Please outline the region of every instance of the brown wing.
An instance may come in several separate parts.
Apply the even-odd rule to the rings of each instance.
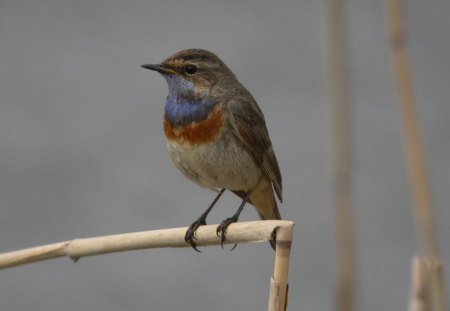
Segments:
[[[228,104],[232,116],[231,123],[235,136],[241,141],[255,160],[257,164],[261,167],[265,175],[270,178],[276,193],[280,201],[282,201],[282,179],[278,164],[269,136],[263,115],[256,102],[240,101],[230,101]]]

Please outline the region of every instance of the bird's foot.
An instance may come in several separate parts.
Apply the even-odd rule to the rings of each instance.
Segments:
[[[226,239],[226,235],[227,229],[230,224],[235,223],[238,221],[238,215],[234,215],[234,216],[228,218],[223,221],[222,222],[216,229],[216,233],[219,238],[220,236],[221,242],[221,246],[223,250],[223,243],[224,243]],[[232,250],[234,250],[237,245],[236,243],[231,249]]]
[[[202,216],[198,218],[195,222],[190,225],[185,234],[185,241],[190,244],[193,249],[198,252],[202,252],[201,251],[197,249],[197,246],[194,240],[196,239],[195,234],[197,230],[200,226],[206,225],[206,217]]]

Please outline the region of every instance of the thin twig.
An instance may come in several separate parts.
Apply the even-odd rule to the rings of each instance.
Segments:
[[[355,267],[354,235],[353,214],[351,203],[351,196],[350,181],[351,177],[350,114],[350,106],[347,57],[347,47],[343,0],[329,0],[329,45],[330,69],[333,100],[333,111],[334,125],[333,129],[334,159],[335,216],[337,234],[338,274],[336,296],[336,311],[352,311],[355,307],[355,295],[354,291]]]

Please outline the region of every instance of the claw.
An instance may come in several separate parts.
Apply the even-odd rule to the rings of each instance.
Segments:
[[[216,229],[216,233],[217,237],[220,237],[221,241],[221,246],[223,250],[223,243],[225,240],[225,234],[222,230],[221,225],[219,225]]]
[[[269,240],[271,246],[274,251],[276,250],[276,230],[274,230],[271,235],[271,237],[270,242]]]
[[[221,246],[223,250],[223,243],[224,243],[226,239],[226,235],[227,229],[230,224],[235,223],[238,221],[238,217],[233,216],[231,217],[226,219],[217,227],[216,232],[217,236],[220,237],[221,241]],[[235,244],[231,250],[233,250],[236,246]]]
[[[198,252],[201,253],[201,251],[197,249],[197,246],[195,242],[193,241],[197,238],[195,236],[196,230],[201,226],[206,224],[205,218],[201,217],[200,218],[190,225],[186,232],[185,237],[185,241],[190,244],[193,249]]]
[[[250,195],[250,192],[247,192],[242,202],[237,211],[233,216],[226,219],[216,228],[216,236],[217,234],[218,238],[220,233],[221,244],[222,250],[223,248],[223,243],[225,242],[226,238],[226,232],[229,225],[238,221],[240,213],[241,213]],[[237,244],[235,244],[230,250],[234,250]]]
[[[229,250],[232,251],[237,247],[237,243],[233,244],[235,245]]]
[[[198,249],[197,248],[195,242],[193,242],[192,241],[191,246],[196,252],[201,253],[203,252]]]
[[[185,237],[185,241],[189,244],[190,244],[193,249],[198,252],[202,252],[201,251],[197,249],[197,244],[193,241],[196,239],[195,235],[196,231],[200,226],[205,225],[206,225],[206,218],[209,213],[213,207],[219,199],[224,192],[226,190],[222,188],[213,201],[210,205],[195,222],[190,225],[186,232]]]
[[[202,251],[201,252],[198,248],[197,250],[197,246],[195,242],[194,241],[194,237],[191,238],[191,237],[188,239],[185,238],[186,242],[190,244],[193,249],[197,252],[201,253]]]

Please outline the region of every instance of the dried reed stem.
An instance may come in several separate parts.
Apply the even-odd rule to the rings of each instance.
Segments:
[[[441,307],[437,301],[437,297],[444,297],[444,293],[434,293],[435,290],[442,290],[444,289],[443,283],[437,285],[436,289],[433,288],[430,284],[436,280],[439,282],[443,282],[443,266],[441,261],[437,260],[428,260],[417,256],[413,258],[411,270],[411,290],[409,311],[429,311],[440,310]]]
[[[405,152],[407,157],[410,179],[412,199],[415,205],[415,210],[418,232],[420,241],[419,246],[421,253],[428,256],[437,256],[437,247],[429,187],[427,179],[423,148],[421,139],[420,128],[418,121],[411,75],[410,65],[406,47],[400,1],[396,0],[386,0],[386,6],[388,17],[388,27],[389,29],[393,63],[396,81],[400,99],[399,102],[403,124],[403,131],[405,147]]]
[[[140,249],[171,247],[191,247],[185,242],[184,237],[187,228],[172,228],[158,230],[128,233],[97,237],[78,239],[20,250],[6,253],[0,254],[0,269],[16,266],[59,257],[67,256],[76,261],[81,257]],[[268,221],[260,221],[244,222],[232,224],[228,227],[226,244],[261,242],[272,240],[272,235],[278,228],[293,227],[293,222],[287,221],[270,220]],[[220,238],[217,237],[216,230],[217,225],[207,225],[199,228],[196,234],[197,239],[195,243],[199,246],[216,245],[220,245]]]
[[[338,274],[336,294],[336,311],[354,311],[355,297],[354,289],[355,267],[354,232],[353,218],[352,214],[350,181],[351,177],[350,134],[351,130],[350,125],[350,108],[347,56],[347,46],[343,0],[329,0],[329,47],[331,83],[332,87],[334,128],[333,127],[334,159],[335,217],[336,223],[338,262]]]
[[[285,226],[283,227],[279,227],[276,232],[276,250],[273,276],[271,278],[270,282],[269,305],[269,311],[285,311],[287,306],[288,282],[287,284],[290,252],[292,243],[293,226]]]
[[[430,311],[429,307],[430,303],[429,298],[430,300],[428,289],[426,285],[427,284],[426,279],[426,267],[423,260],[418,257],[414,257],[412,262],[411,271],[411,291],[409,305],[409,311]]]
[[[426,276],[416,279],[413,275],[413,280],[426,283],[416,287],[426,289],[430,296],[429,300],[424,301],[430,305],[424,306],[425,310],[440,311],[446,310],[444,295],[442,271],[442,265],[439,256],[430,194],[426,171],[424,155],[416,109],[409,59],[405,42],[401,0],[385,0],[385,4],[395,77],[400,98],[399,103],[403,124],[404,143],[410,178],[411,195],[414,206],[419,251],[422,256],[421,260],[427,263]],[[410,305],[415,305],[412,301]]]

